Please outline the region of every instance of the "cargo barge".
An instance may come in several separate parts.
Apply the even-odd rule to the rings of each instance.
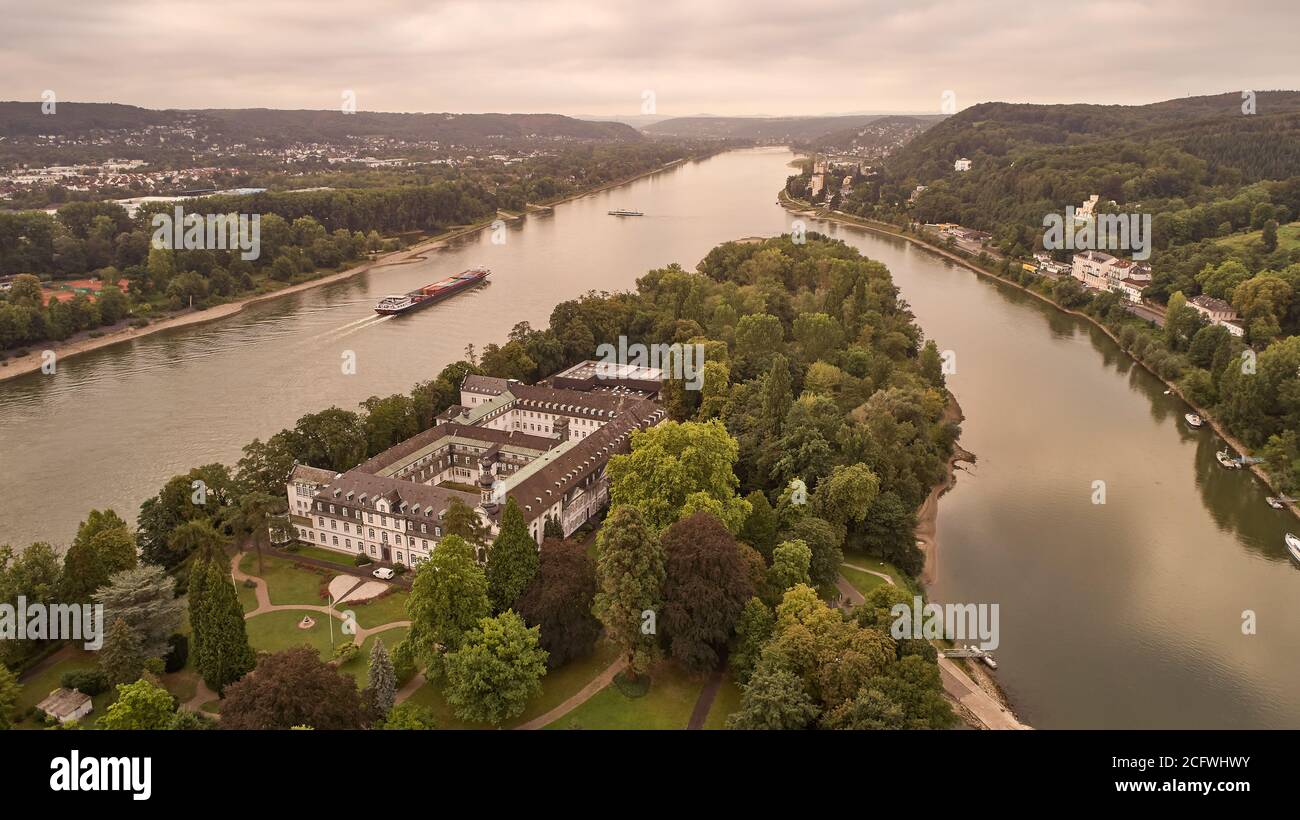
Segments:
[[[432,304],[463,290],[473,287],[485,280],[491,274],[488,268],[474,268],[402,295],[390,295],[379,300],[374,309],[377,314],[392,315],[412,311]]]

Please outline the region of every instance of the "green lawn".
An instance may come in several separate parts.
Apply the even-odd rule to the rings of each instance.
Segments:
[[[1300,246],[1300,221],[1296,221],[1278,227],[1277,236],[1279,249],[1289,250]],[[1262,241],[1262,230],[1235,234],[1216,240],[1215,244],[1235,250],[1244,250],[1250,241]]]
[[[299,555],[329,562],[344,567],[355,567],[353,558],[346,554],[312,545],[301,545],[289,551],[292,555]]]
[[[187,668],[179,671],[160,676],[160,681],[167,690],[178,699],[180,704],[184,704],[193,698],[197,692],[201,676]],[[187,659],[187,667],[191,664]]]
[[[600,640],[590,655],[573,661],[558,669],[548,671],[542,682],[542,692],[528,704],[519,716],[504,723],[503,728],[518,726],[544,714],[557,706],[578,692],[617,659],[618,649],[614,644]],[[450,706],[443,697],[440,686],[427,683],[411,695],[408,701],[429,707],[437,716],[439,728],[455,729],[490,728],[486,725],[465,722],[456,718]]]
[[[239,600],[244,613],[250,612],[256,609],[258,605],[256,593],[256,589],[245,586],[245,582],[237,580],[236,585]]]
[[[888,574],[893,578],[896,585],[913,593],[917,592],[916,581],[890,563],[882,561],[875,557],[858,553],[844,553],[844,563]],[[853,582],[846,571],[845,577]]]
[[[266,581],[271,602],[276,605],[295,604],[321,605],[325,602],[318,593],[331,574],[323,570],[319,572],[301,568],[287,560],[268,555],[262,556],[262,572],[258,573],[258,556],[250,551],[240,561],[240,569],[246,574],[260,577]]]
[[[245,622],[249,641],[254,650],[273,652],[305,645],[317,650],[323,660],[328,660],[334,657],[330,641],[330,626],[324,613],[290,610],[259,614]],[[334,618],[333,636],[336,643],[351,639],[341,633],[341,622]],[[311,616],[316,622],[310,629],[301,629],[297,626],[305,614]]]
[[[850,568],[842,565],[840,569],[841,573],[859,593],[865,595],[877,587],[888,584],[884,580],[877,576]]]
[[[339,666],[340,671],[350,674],[356,679],[358,688],[364,689],[368,685],[369,661],[374,642],[377,638],[382,639],[386,649],[391,657],[393,650],[405,637],[409,630],[405,627],[398,627],[369,636],[364,643],[360,652],[347,662]]]
[[[628,698],[613,683],[598,693],[584,704],[552,724],[546,729],[686,729],[704,681],[694,680],[671,664],[661,663],[651,674],[652,683],[648,692],[640,698]]]
[[[337,609],[350,610],[355,613],[358,624],[367,629],[398,621],[407,620],[406,605],[410,593],[403,588],[368,602],[345,602],[336,606]]]
[[[717,730],[724,729],[726,720],[731,714],[739,709],[743,692],[739,686],[728,673],[724,678],[705,721],[703,728],[707,730]]]
[[[451,489],[469,493],[479,494],[481,489],[474,485],[466,483],[451,481],[444,481],[437,485],[439,488]]]
[[[617,646],[605,640],[600,640],[590,655],[574,660],[562,667],[549,671],[544,679],[542,692],[528,704],[523,713],[508,725],[522,724],[542,715],[554,708],[578,692],[616,660],[619,653]]]

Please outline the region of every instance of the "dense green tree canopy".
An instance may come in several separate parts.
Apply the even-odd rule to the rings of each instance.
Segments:
[[[498,616],[482,619],[477,627],[467,634],[460,648],[449,654],[446,660],[447,698],[459,718],[497,725],[521,713],[529,700],[541,691],[541,679],[546,673],[547,652],[539,647],[539,631],[537,627],[529,628],[515,612],[508,610]]]

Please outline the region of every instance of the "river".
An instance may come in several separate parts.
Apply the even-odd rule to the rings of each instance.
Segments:
[[[999,680],[1021,718],[1038,727],[1300,727],[1300,576],[1281,543],[1289,519],[1264,505],[1264,489],[1244,471],[1226,472],[1214,462],[1215,435],[1183,424],[1184,406],[1091,325],[898,239],[813,220],[810,227],[844,239],[888,266],[926,333],[956,357],[949,383],[966,413],[962,442],[979,460],[940,504],[934,600],[1000,605]],[[509,223],[502,245],[488,231],[461,239],[413,264],[388,267],[250,308],[228,319],[156,334],[61,362],[56,376],[34,374],[0,383],[0,542],[69,541],[88,508],[112,507],[129,518],[166,478],[203,462],[235,462],[242,444],[290,425],[306,412],[404,391],[462,355],[466,345],[502,341],[516,321],[544,327],[554,304],[590,290],[627,290],[648,269],[678,262],[689,269],[720,241],[788,231],[793,218],[774,203],[793,156],[783,148],[731,152],[682,166]],[[379,320],[371,311],[374,301],[480,263],[494,270],[490,284],[408,317]],[[615,218],[605,212],[618,206],[646,211],[644,218]],[[1253,611],[1258,634],[1243,634],[1243,612]],[[1093,504],[1096,481],[1105,481],[1106,504]],[[340,364],[355,354],[356,373],[348,376]]]

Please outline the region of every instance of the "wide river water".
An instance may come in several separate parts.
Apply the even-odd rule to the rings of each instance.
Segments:
[[[1265,489],[1248,475],[1218,467],[1214,433],[1187,429],[1184,406],[1095,327],[898,239],[815,221],[809,227],[843,239],[887,265],[928,336],[955,355],[956,373],[948,379],[966,414],[962,442],[979,460],[940,504],[934,600],[1000,605],[999,679],[1021,718],[1038,727],[1300,727],[1300,570],[1287,558],[1281,536],[1294,522],[1264,505]],[[732,152],[683,166],[510,223],[502,245],[485,232],[456,241],[420,262],[384,268],[247,309],[232,318],[156,334],[61,362],[56,376],[34,374],[0,383],[0,543],[69,542],[86,510],[111,506],[127,517],[170,476],[212,460],[233,464],[244,442],[276,432],[307,412],[407,390],[474,346],[503,341],[516,321],[544,327],[554,304],[587,291],[629,289],[645,270],[677,262],[690,269],[715,245],[729,239],[787,232],[794,218],[774,203],[793,155],[776,148]],[[492,268],[491,284],[407,317],[380,320],[371,310],[379,296],[404,292],[478,263]],[[618,206],[643,210],[644,218],[615,218],[605,212]],[[1093,504],[1096,481],[1105,481],[1105,504]],[[355,354],[356,374],[346,376],[340,363]],[[1247,612],[1253,613],[1256,634],[1242,633]]]

